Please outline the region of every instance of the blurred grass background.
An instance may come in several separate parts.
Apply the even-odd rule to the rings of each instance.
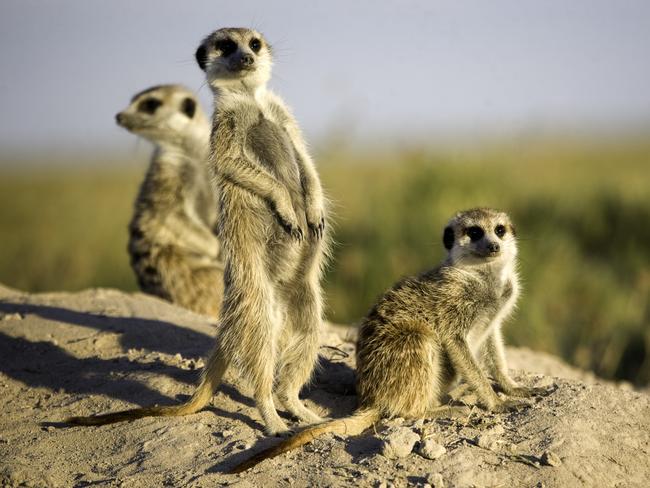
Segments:
[[[524,291],[517,314],[505,328],[510,343],[555,353],[581,368],[591,369],[603,377],[625,379],[641,385],[650,383],[650,142],[641,137],[609,140],[577,139],[537,139],[407,150],[376,154],[369,152],[321,151],[318,160],[323,182],[333,202],[336,243],[326,281],[328,315],[333,321],[345,323],[357,321],[381,292],[401,276],[435,265],[443,256],[441,231],[448,218],[457,210],[482,205],[497,207],[510,212],[518,228]],[[0,165],[0,282],[26,291],[73,290],[99,286],[136,290],[126,253],[127,227],[135,194],[146,163],[137,166],[108,162],[100,167],[65,166],[31,169]]]

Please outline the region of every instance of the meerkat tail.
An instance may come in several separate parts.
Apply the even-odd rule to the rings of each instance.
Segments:
[[[93,416],[79,416],[66,418],[63,423],[81,426],[94,426],[134,420],[147,417],[165,417],[189,415],[197,412],[204,408],[210,401],[216,390],[227,367],[227,361],[218,358],[213,364],[209,364],[204,373],[200,383],[190,399],[186,403],[172,406],[157,406],[133,409]]]
[[[333,433],[350,436],[357,435],[361,433],[369,427],[381,417],[379,411],[372,409],[365,409],[356,412],[350,416],[340,419],[333,420],[325,423],[308,428],[296,434],[277,445],[262,451],[231,469],[228,474],[236,474],[247,470],[267,459],[273,458],[304,445],[327,433]]]

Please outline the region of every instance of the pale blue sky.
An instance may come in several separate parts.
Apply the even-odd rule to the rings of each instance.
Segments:
[[[276,49],[277,57],[272,85],[292,107],[309,137],[314,143],[334,133],[343,133],[353,141],[405,141],[414,132],[419,139],[450,133],[506,133],[563,127],[613,129],[650,124],[650,1],[549,0],[431,1],[252,1],[70,0],[64,1],[2,0],[0,11],[0,152],[29,147],[132,148],[134,138],[115,126],[113,116],[135,92],[155,83],[181,82],[200,92],[206,108],[211,98],[192,56],[199,41],[209,32],[222,26],[253,26],[262,31]]]

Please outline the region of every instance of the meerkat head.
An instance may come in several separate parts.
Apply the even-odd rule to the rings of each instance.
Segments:
[[[155,143],[167,143],[178,144],[204,139],[209,131],[209,124],[194,94],[185,87],[178,85],[160,85],[143,90],[132,97],[130,105],[116,115],[116,122],[120,126]]]
[[[460,212],[453,217],[444,229],[443,242],[449,253],[449,259],[454,265],[469,266],[488,264],[505,264],[512,261],[516,256],[517,250],[514,226],[506,213],[486,208],[478,208]]]
[[[271,77],[272,55],[270,45],[259,32],[246,28],[223,28],[214,32],[205,38],[196,51],[195,57],[199,66],[206,74],[208,82],[213,89],[242,86],[253,89],[266,84]]]

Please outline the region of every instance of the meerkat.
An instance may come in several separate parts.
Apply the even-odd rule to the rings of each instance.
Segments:
[[[235,467],[232,472],[241,472],[268,458],[273,457],[305,444],[325,433],[332,432],[344,435],[358,435],[382,417],[423,418],[461,412],[467,408],[443,405],[443,399],[457,378],[464,380],[476,393],[482,406],[492,412],[501,412],[520,406],[522,401],[499,398],[480,365],[481,361],[504,394],[517,397],[529,396],[540,390],[518,385],[508,374],[500,326],[514,308],[519,292],[516,264],[517,248],[514,227],[507,214],[492,209],[478,208],[457,213],[444,229],[443,240],[448,255],[442,264],[417,276],[405,278],[397,283],[380,298],[361,323],[357,347],[357,392],[359,399],[359,409],[350,416],[307,429]]]
[[[311,377],[317,358],[322,326],[322,301],[320,281],[328,244],[325,202],[319,178],[297,123],[281,99],[265,87],[271,75],[272,55],[270,45],[259,32],[245,28],[223,28],[205,38],[196,51],[196,58],[214,94],[215,106],[211,144],[210,164],[219,198],[219,234],[226,264],[224,298],[215,348],[203,372],[200,384],[188,402],[179,406],[146,408],[98,416],[67,419],[72,424],[94,425],[149,416],[176,416],[197,412],[209,402],[229,365],[234,365],[251,387],[268,435],[288,432],[288,426],[275,410],[274,393],[292,415],[307,423],[322,422],[321,417],[303,405],[299,398],[300,389]]]
[[[220,243],[214,232],[217,218],[215,199],[210,183],[207,170],[210,124],[194,95],[185,87],[178,85],[161,85],[149,88],[136,94],[127,108],[116,115],[118,125],[152,142],[155,147],[145,178],[141,185],[134,207],[134,214],[129,226],[128,250],[132,267],[136,275],[141,290],[202,314],[218,318],[223,292],[223,264],[220,258]]]

